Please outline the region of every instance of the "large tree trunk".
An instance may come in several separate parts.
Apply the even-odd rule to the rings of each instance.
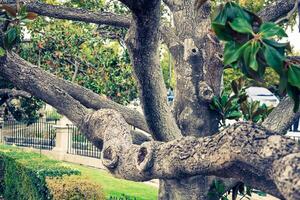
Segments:
[[[217,95],[220,91],[220,86],[222,74],[222,65],[218,58],[217,53],[222,47],[210,33],[210,16],[211,8],[208,2],[198,8],[197,2],[206,2],[199,0],[164,0],[171,10],[174,18],[174,31],[171,27],[160,26],[160,0],[121,0],[133,13],[132,22],[126,17],[88,12],[90,17],[86,18],[86,11],[55,6],[43,6],[39,4],[29,2],[27,8],[43,15],[66,19],[70,19],[95,23],[131,27],[127,39],[127,44],[138,81],[140,85],[140,93],[146,119],[134,112],[113,103],[81,88],[70,84],[45,73],[41,69],[26,62],[13,53],[9,53],[0,59],[0,69],[3,75],[20,88],[42,99],[55,107],[74,122],[99,149],[104,141],[103,163],[115,176],[136,181],[146,181],[152,179],[160,179],[159,199],[180,199],[209,199],[207,195],[212,182],[216,178],[209,175],[221,177],[233,177],[257,188],[261,189],[278,197],[290,200],[299,199],[299,165],[300,159],[299,146],[295,141],[281,136],[275,135],[261,127],[248,123],[239,123],[225,129],[217,134],[218,124],[217,115],[209,109],[208,105],[213,95]],[[158,49],[159,45],[159,32],[167,45],[175,60],[176,80],[176,92],[174,110],[174,117],[166,103],[166,92],[159,63]],[[134,143],[132,133],[127,123],[138,124],[139,128],[150,132],[157,141]],[[294,2],[290,0],[277,5],[273,9],[278,18],[284,12],[277,11],[282,7],[292,9]],[[270,9],[262,14],[265,20],[271,20],[273,15]],[[235,179],[224,179],[227,189],[235,183]],[[268,123],[265,127],[273,130],[279,127],[272,128]],[[287,124],[283,120],[280,126]],[[88,108],[96,109],[100,111],[93,111]],[[277,115],[271,117],[275,120]]]
[[[216,113],[209,109],[208,105],[212,97],[219,94],[223,68],[222,64],[216,55],[221,46],[210,35],[210,18],[211,8],[210,3],[206,3],[199,9],[195,7],[195,1],[185,0],[178,4],[170,7],[173,14],[175,30],[175,34],[182,45],[173,51],[169,48],[175,61],[175,68],[176,82],[174,112],[177,123],[184,136],[190,136],[201,137],[210,135],[218,131],[218,121]],[[160,180],[159,199],[182,199],[201,200],[208,199],[207,194],[211,185],[211,181],[214,177],[195,176],[190,178],[177,180]]]
[[[190,178],[184,179],[161,180],[160,179],[159,192],[159,199],[162,200],[208,200],[207,194],[209,190],[210,186],[209,182],[207,177],[199,176],[195,176]]]

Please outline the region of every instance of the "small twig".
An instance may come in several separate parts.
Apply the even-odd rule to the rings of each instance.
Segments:
[[[75,82],[78,72],[78,67],[76,59],[74,63],[75,70],[72,78],[72,82]]]
[[[214,40],[210,34],[208,32],[207,36],[210,41],[214,44],[218,44],[218,42]]]
[[[293,14],[297,11],[299,2],[300,1],[296,0],[295,3],[295,4],[292,10],[285,16],[281,18],[276,21],[275,20],[275,24],[279,24],[285,21],[290,19]]]

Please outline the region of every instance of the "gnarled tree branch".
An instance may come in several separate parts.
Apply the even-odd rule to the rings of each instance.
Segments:
[[[130,29],[126,37],[126,42],[131,58],[134,69],[139,85],[139,93],[146,120],[150,130],[154,134],[154,138],[161,141],[169,141],[181,136],[181,134],[170,108],[167,104],[167,93],[163,78],[162,72],[159,59],[159,38],[160,16],[160,0],[150,1],[143,0],[145,1],[121,1],[124,3],[132,10],[135,24]]]
[[[275,136],[265,129],[257,125],[245,123],[238,123],[213,136],[201,138],[189,137],[181,138],[167,143],[155,142],[146,142],[139,146],[133,145],[128,128],[124,119],[119,114],[112,110],[101,110],[86,117],[84,130],[88,133],[90,140],[104,140],[104,150],[103,154],[104,164],[114,174],[118,177],[138,181],[143,181],[155,178],[164,179],[171,179],[199,175],[215,175],[221,177],[233,177],[248,184],[261,189],[280,198],[291,200],[300,199],[300,194],[299,172],[300,150],[299,144],[295,141],[286,137],[280,136]]]
[[[40,68],[29,63],[25,61],[13,53],[7,52],[6,56],[1,57],[0,64],[0,69],[2,74],[5,78],[9,80],[17,87],[43,100],[49,104],[54,106],[59,112],[67,117],[79,126],[83,125],[82,124],[83,117],[89,113],[89,110],[56,85],[51,78],[53,75],[45,73],[43,74],[40,73]]]
[[[21,90],[11,89],[0,89],[0,98],[1,96],[14,97],[19,97],[30,98],[31,96],[30,94],[26,92]]]
[[[131,22],[130,18],[125,16],[119,15],[113,13],[105,12],[99,13],[101,12],[93,12],[88,10],[76,8],[71,8],[63,6],[57,5],[52,5],[44,3],[28,1],[21,1],[22,5],[26,6],[27,11],[34,12],[40,15],[45,16],[61,19],[73,20],[74,21],[79,21],[98,24],[109,25],[118,27],[122,27],[129,28]],[[15,0],[2,0],[0,3],[4,4],[6,3],[11,4],[15,4]]]
[[[21,85],[25,83],[30,83],[34,78],[35,85],[42,84],[50,84],[45,88],[49,88],[52,86],[59,89],[80,103],[87,108],[97,110],[105,108],[110,109],[114,109],[122,114],[122,115],[126,120],[131,125],[150,133],[144,118],[139,112],[126,107],[112,101],[103,96],[101,96],[83,87],[65,80],[58,78],[27,62],[15,54],[11,55],[9,53],[9,56],[1,61],[0,68],[4,76],[10,80],[15,86]],[[34,91],[33,92],[34,88],[28,86],[25,91],[29,92],[35,96],[35,93],[38,93],[39,97],[42,93]],[[47,82],[43,81],[45,80],[50,80]],[[39,88],[39,92],[43,88]],[[36,73],[29,73],[33,71]],[[58,98],[53,98],[54,100]],[[44,97],[40,99],[44,99]]]
[[[261,11],[257,14],[265,21],[275,21],[280,18],[284,16],[292,10],[295,4],[295,0],[278,0],[272,3],[272,4]]]
[[[300,117],[300,112],[294,113],[293,109],[294,105],[294,103],[292,99],[288,97],[284,98],[279,104],[269,115],[265,120],[262,125],[263,126],[269,130],[277,133],[278,134],[285,134],[294,122],[296,119]]]

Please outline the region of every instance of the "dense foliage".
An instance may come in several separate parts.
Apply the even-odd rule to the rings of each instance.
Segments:
[[[79,182],[83,179],[79,178],[80,171],[69,168],[64,166],[58,161],[51,160],[45,157],[35,153],[24,152],[21,150],[12,147],[0,146],[0,173],[1,171],[0,177],[1,181],[0,193],[8,200],[20,200],[26,199],[37,200],[52,199],[52,188],[48,188],[46,182],[46,178],[55,177],[61,177],[64,175],[76,175]],[[69,190],[77,191],[77,187],[70,188],[69,186]]]
[[[296,77],[300,76],[300,62],[292,59],[287,56],[287,51],[289,48],[289,43],[279,43],[276,39],[278,38],[287,37],[287,35],[281,27],[271,22],[264,22],[257,16],[253,13],[232,2],[228,2],[222,7],[212,23],[212,28],[219,39],[225,41],[224,58],[224,65],[240,69],[245,76],[260,81],[264,78],[265,72],[267,67],[271,67],[280,76],[279,89],[282,94],[286,93],[294,100],[295,104],[294,111],[298,111],[300,100],[300,80]]]

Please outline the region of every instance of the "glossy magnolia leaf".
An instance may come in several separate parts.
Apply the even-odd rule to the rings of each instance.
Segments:
[[[235,42],[228,42],[225,44],[224,55],[224,65],[229,65],[235,62],[240,58],[242,54],[244,49],[247,48],[250,44],[250,42],[245,43],[243,46],[242,46]]]
[[[0,57],[4,56],[6,52],[1,46],[0,49]]]
[[[300,66],[295,65],[291,65],[288,70],[288,82],[293,86],[300,88]]]
[[[222,109],[222,107],[217,96],[214,96],[210,105],[210,108],[213,110],[221,111]]]
[[[260,48],[260,43],[256,41],[252,41],[245,49],[243,53],[243,56],[245,64],[255,71],[259,70],[258,69],[257,54]]]
[[[238,118],[242,117],[242,113],[239,111],[231,111],[233,112],[228,112],[230,113],[226,115],[226,118],[229,119],[233,120],[236,119],[240,119]]]
[[[39,15],[33,12],[28,12],[26,18],[30,20],[33,20],[36,19],[38,16]]]
[[[269,38],[275,36],[284,37],[288,37],[284,30],[279,26],[274,23],[270,22],[265,22],[267,23],[263,23],[260,27],[260,34],[261,34],[263,38]]]
[[[0,9],[2,9],[6,11],[11,17],[16,17],[17,12],[16,9],[10,6],[3,4],[4,5],[0,5]]]
[[[215,19],[213,20],[213,24],[216,24],[224,26],[226,25],[228,15],[227,17],[227,15],[226,10],[222,9],[221,9],[219,13]]]
[[[235,18],[230,24],[231,28],[236,31],[240,33],[243,33],[254,34],[252,27],[248,21],[246,19],[242,18]]]
[[[283,72],[281,76],[280,77],[279,87],[279,91],[281,94],[285,94],[284,93],[286,90],[288,83],[288,77],[287,72]]]
[[[4,48],[7,49],[11,49],[15,44],[19,43],[21,39],[20,38],[21,30],[20,32],[20,27],[16,26],[11,26],[13,27],[9,27],[7,31],[5,32],[4,39]]]
[[[268,65],[271,67],[280,75],[283,73],[283,65],[284,57],[273,47],[269,45],[265,44],[262,46],[264,46],[263,51],[265,59]]]
[[[229,98],[228,95],[224,94],[221,96],[221,103],[222,107],[225,107],[227,103]]]
[[[230,32],[228,24],[227,26],[226,26],[216,23],[213,22],[212,24],[212,28],[214,32],[218,38],[219,39],[225,41],[232,41],[233,39],[231,31]]]
[[[290,43],[280,43],[273,40],[267,39],[263,39],[263,42],[275,48],[280,54],[284,56],[285,52],[286,49],[290,51],[291,51],[291,48]]]
[[[251,17],[249,13],[244,9],[242,8],[237,4],[233,2],[229,2],[225,5],[224,10],[226,11],[228,19],[232,21],[234,19],[238,17],[241,18],[245,19],[249,22],[251,21]]]
[[[288,85],[287,88],[287,92],[289,96],[293,99],[294,103],[294,112],[297,112],[299,110],[300,100],[300,90],[298,88],[291,85]]]

